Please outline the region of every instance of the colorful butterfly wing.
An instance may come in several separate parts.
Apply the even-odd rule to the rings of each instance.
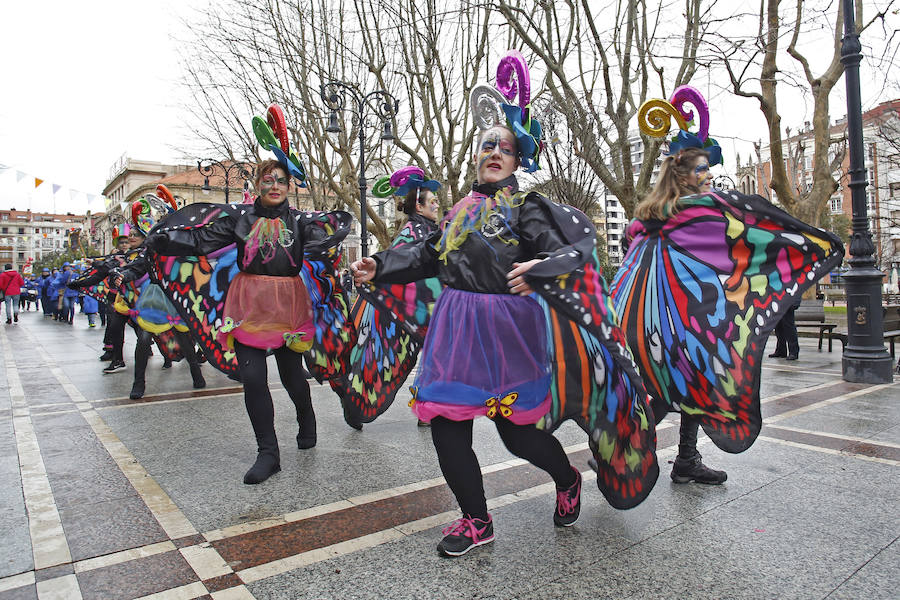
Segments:
[[[300,275],[303,279],[312,302],[315,325],[315,333],[312,347],[304,353],[309,371],[318,381],[338,379],[347,371],[351,349],[355,335],[350,315],[350,306],[348,296],[339,275],[341,255],[340,243],[350,229],[350,215],[343,211],[301,213],[298,218],[310,238],[304,248],[305,256]]]
[[[638,222],[628,228],[634,239],[612,286],[613,299],[644,381],[654,398],[653,409],[660,419],[666,410],[679,410],[697,417],[712,440],[724,451],[740,452],[752,445],[761,427],[759,392],[762,356],[767,337],[782,316],[816,280],[841,263],[844,248],[835,236],[800,222],[758,196],[745,196],[732,191],[682,199],[680,211],[655,231]]]
[[[234,352],[220,341],[219,330],[222,325],[225,300],[230,283],[238,271],[237,258],[237,249],[233,244],[207,256],[165,256],[152,254],[152,269],[155,279],[163,288],[211,364],[228,375],[238,376],[238,367]]]
[[[573,245],[562,249],[530,270],[528,279],[539,295],[545,313],[553,374],[551,389],[552,407],[542,425],[552,431],[565,419],[574,419],[588,434],[599,488],[609,503],[616,508],[631,508],[643,501],[651,492],[659,473],[656,452],[655,422],[642,382],[627,346],[604,281],[601,277],[593,227],[587,217],[575,209],[543,199],[558,228]],[[566,274],[547,278],[550,269]]]
[[[351,351],[349,368],[344,377],[333,383],[334,390],[341,396],[350,415],[360,422],[369,422],[388,409],[413,369],[426,331],[432,308],[441,287],[436,277],[408,284],[368,285],[358,287],[359,295],[351,311],[356,333],[355,343]],[[396,248],[426,237],[435,230],[411,219],[401,230],[391,247]]]

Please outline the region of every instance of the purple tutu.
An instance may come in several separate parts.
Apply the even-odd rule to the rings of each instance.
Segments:
[[[551,373],[547,345],[546,321],[538,303],[531,298],[513,295],[474,293],[446,287],[437,300],[420,357],[419,374],[412,389],[413,397],[410,405],[420,420],[429,421],[437,415],[453,420],[467,420],[483,414],[493,419],[498,414],[517,424],[528,424],[538,422],[549,410]]]

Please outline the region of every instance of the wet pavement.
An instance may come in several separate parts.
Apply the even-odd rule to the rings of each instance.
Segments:
[[[358,432],[344,425],[338,402],[327,386],[312,385],[320,441],[313,450],[296,450],[294,410],[269,361],[283,471],[258,487],[240,482],[254,457],[251,431],[237,384],[205,365],[208,388],[194,392],[186,363],[165,371],[158,353],[149,361],[146,398],[130,401],[131,370],[103,376],[99,360],[103,329],[89,329],[82,314],[71,327],[28,311],[17,325],[0,326],[0,599],[213,599],[480,598],[486,599],[591,598],[897,598],[900,581],[900,385],[849,384],[840,379],[840,352],[816,352],[814,340],[802,339],[799,362],[765,359],[762,384],[764,428],[754,447],[739,455],[724,454],[703,438],[701,447],[706,463],[729,472],[724,486],[674,485],[668,475],[677,444],[677,422],[670,416],[658,428],[661,476],[648,500],[635,509],[620,512],[608,506],[592,481],[585,434],[568,422],[556,433],[586,479],[581,519],[568,530],[553,527],[554,490],[547,476],[508,454],[486,420],[476,422],[476,447],[495,524],[496,541],[457,559],[440,558],[435,551],[442,527],[458,516],[453,498],[441,479],[428,428],[417,427],[402,394],[382,418]],[[131,366],[134,336],[127,332],[126,361]]]

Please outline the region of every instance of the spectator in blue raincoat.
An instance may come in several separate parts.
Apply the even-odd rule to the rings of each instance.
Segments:
[[[41,277],[38,281],[38,290],[41,306],[45,317],[52,316],[53,314],[50,297],[49,287],[53,277],[49,268],[46,267],[42,269]]]
[[[80,293],[78,289],[67,288],[67,284],[77,278],[78,274],[69,262],[63,263],[63,272],[60,281],[61,283],[59,289],[63,290],[62,295],[63,299],[62,311],[59,319],[71,325],[74,321],[75,305],[77,299]]]

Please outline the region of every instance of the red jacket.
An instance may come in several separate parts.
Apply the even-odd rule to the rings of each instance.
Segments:
[[[22,285],[24,285],[24,279],[18,271],[11,269],[0,273],[0,292],[11,296],[20,294]]]

